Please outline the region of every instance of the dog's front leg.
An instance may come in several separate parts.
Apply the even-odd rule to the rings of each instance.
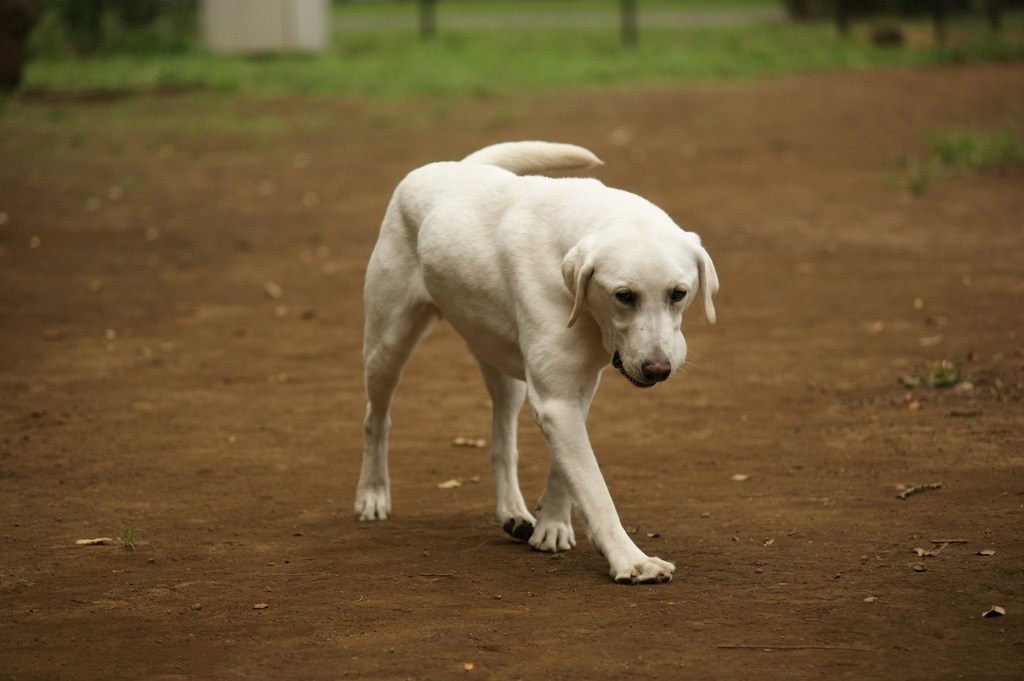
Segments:
[[[538,502],[537,509],[538,513],[537,522],[529,542],[535,550],[553,552],[567,551],[576,545],[571,516],[572,506],[572,497],[562,478],[558,469],[553,464],[549,471],[547,484]]]
[[[529,398],[535,420],[542,430],[551,454],[554,466],[587,524],[591,539],[597,549],[609,562],[611,577],[620,583],[632,584],[670,581],[675,568],[671,563],[643,553],[630,538],[622,526],[590,444],[585,425],[590,399],[580,399],[579,394],[592,395],[593,389],[576,392],[575,396],[551,395],[530,384]]]

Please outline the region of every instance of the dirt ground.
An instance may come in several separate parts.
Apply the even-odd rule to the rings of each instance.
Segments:
[[[0,675],[4,679],[413,678],[1024,679],[1024,217],[1024,185],[1020,171],[981,176],[937,175],[921,196],[910,196],[890,176],[900,154],[926,156],[929,133],[968,127],[991,131],[1024,122],[1024,66],[998,65],[441,102],[397,103],[233,99],[201,93],[87,101],[29,98],[9,101],[0,119]],[[487,450],[452,446],[453,437],[489,438],[489,405],[477,370],[452,329],[440,323],[415,353],[398,394],[392,437],[393,520],[359,524],[351,509],[361,450],[361,280],[389,193],[405,172],[427,161],[456,158],[493,141],[532,138],[579,142],[605,158],[601,180],[645,195],[703,237],[721,276],[717,326],[689,312],[690,367],[663,386],[640,392],[609,370],[591,413],[589,432],[624,523],[644,550],[677,563],[671,584],[631,587],[614,584],[578,526],[579,547],[564,555],[539,554],[507,538],[496,523]],[[549,458],[526,409],[521,419],[521,476],[528,499],[540,494]],[[124,536],[133,529],[135,546],[76,546],[76,539]],[[947,388],[911,385],[916,377],[946,376],[959,382]],[[938,482],[943,487],[898,500],[901,487]],[[981,617],[996,604],[1006,616]]]

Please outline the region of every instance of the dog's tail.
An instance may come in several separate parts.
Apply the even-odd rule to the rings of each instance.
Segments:
[[[520,141],[495,144],[479,150],[464,158],[462,162],[494,165],[520,175],[595,167],[604,164],[597,156],[585,148],[570,144],[535,141]]]

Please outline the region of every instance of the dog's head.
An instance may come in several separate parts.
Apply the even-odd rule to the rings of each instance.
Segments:
[[[696,297],[701,299],[705,318],[712,324],[716,320],[712,299],[719,287],[717,275],[711,259],[697,235],[675,227],[671,230],[658,230],[659,238],[653,240],[626,230],[603,230],[584,237],[567,254],[562,263],[562,275],[574,301],[568,324],[571,328],[585,311],[590,313],[601,330],[604,347],[613,357],[612,364],[637,387],[650,387],[668,378],[685,362],[687,347],[681,328],[683,313]]]

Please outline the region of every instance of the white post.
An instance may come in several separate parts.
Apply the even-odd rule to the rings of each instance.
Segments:
[[[212,52],[223,54],[266,54],[292,52],[321,52],[327,49],[329,41],[329,0],[202,0],[201,17],[203,44]]]

